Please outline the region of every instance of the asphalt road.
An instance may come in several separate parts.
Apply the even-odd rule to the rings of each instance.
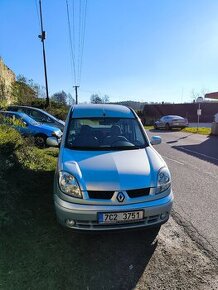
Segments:
[[[218,137],[211,137],[195,134],[185,133],[178,131],[152,131],[148,132],[149,137],[156,135],[162,136],[162,144],[155,146],[155,148],[162,156],[165,160],[172,174],[173,189],[175,194],[175,198],[173,216],[177,221],[183,225],[188,233],[205,249],[211,252],[216,257],[218,257],[218,220],[217,216],[218,210]]]

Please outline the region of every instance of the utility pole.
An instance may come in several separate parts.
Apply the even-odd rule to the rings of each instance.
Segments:
[[[75,89],[76,103],[77,105],[78,103],[78,94],[77,90],[79,87],[80,86],[77,85],[73,86]]]
[[[49,105],[49,100],[48,87],[47,74],[46,59],[45,46],[44,41],[46,37],[45,36],[45,31],[43,29],[43,24],[42,13],[42,9],[41,0],[39,0],[40,16],[41,30],[41,34],[37,36],[41,39],[43,50],[43,54],[44,70],[45,79],[46,93],[46,109]]]

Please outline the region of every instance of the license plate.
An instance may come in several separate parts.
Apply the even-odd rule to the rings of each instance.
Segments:
[[[107,224],[116,223],[126,223],[135,221],[139,221],[143,220],[144,216],[144,214],[143,210],[139,210],[139,211],[118,212],[103,213],[99,213],[98,216],[98,222],[101,223]]]

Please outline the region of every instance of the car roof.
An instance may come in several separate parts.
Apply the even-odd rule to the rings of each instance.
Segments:
[[[71,107],[73,117],[76,118],[97,117],[109,117],[128,118],[135,118],[134,111],[129,108],[125,106],[120,105],[108,104],[78,104],[80,105],[75,105]]]
[[[182,118],[183,120],[183,117],[182,116],[174,115],[165,115],[167,116],[162,116],[164,117],[177,118]]]
[[[11,108],[15,107],[13,108],[26,108],[33,109],[37,110],[42,111],[41,109],[35,107],[27,106],[15,105],[11,105],[7,107]]]
[[[39,108],[28,106],[13,105],[9,106],[9,108],[14,108],[12,107],[17,108],[26,108],[35,110],[40,112],[58,121],[59,121],[56,117],[43,110]]]

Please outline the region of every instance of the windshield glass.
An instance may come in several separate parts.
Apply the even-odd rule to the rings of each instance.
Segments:
[[[71,148],[83,150],[87,149],[94,150],[115,150],[117,149],[128,150],[139,148],[143,148],[149,145],[148,144],[146,138],[142,131],[141,127],[136,119],[124,118],[84,118],[80,119],[71,119],[68,129],[68,132],[66,142],[66,147]]]

